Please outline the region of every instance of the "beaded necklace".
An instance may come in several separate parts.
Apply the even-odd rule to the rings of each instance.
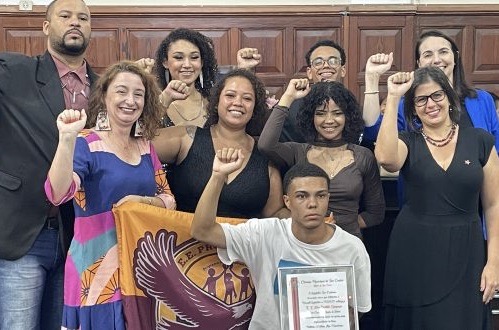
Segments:
[[[429,143],[437,147],[441,147],[445,146],[450,143],[454,136],[458,125],[457,124],[453,122],[450,130],[446,136],[442,139],[434,139],[430,137],[425,133],[423,128],[421,128],[420,132],[424,139]]]

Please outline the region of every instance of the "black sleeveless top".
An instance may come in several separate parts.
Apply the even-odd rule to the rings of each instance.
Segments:
[[[217,216],[244,218],[260,217],[269,195],[270,183],[268,165],[268,159],[258,151],[256,141],[255,143],[250,158],[244,168],[233,181],[223,187],[219,201]],[[210,128],[202,129],[198,128],[191,147],[185,159],[179,165],[173,164],[169,165],[168,181],[177,203],[177,210],[194,213],[198,201],[211,175],[215,152],[211,135]]]

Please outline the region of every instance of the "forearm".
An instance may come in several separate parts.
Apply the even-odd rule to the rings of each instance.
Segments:
[[[174,101],[170,95],[163,90],[160,94],[159,96],[159,100],[160,104],[164,107],[164,111],[166,114],[166,111],[173,101]]]
[[[284,122],[289,112],[289,108],[284,106],[276,105],[273,109],[266,123],[258,140],[258,148],[263,152],[270,152],[276,150],[279,144],[279,140],[284,124]]]
[[[396,163],[398,159],[398,139],[397,116],[397,108],[400,97],[393,96],[389,95],[387,98],[387,103],[385,113],[382,120],[376,142],[375,152],[376,158],[380,164],[384,166],[387,170],[392,165]]]
[[[154,206],[163,208],[174,209],[176,208],[176,204],[175,200],[172,195],[164,194],[160,194],[162,195],[152,196],[143,196],[141,200],[142,203]]]
[[[208,243],[221,248],[225,248],[225,236],[221,227],[216,221],[217,210],[220,194],[225,183],[226,177],[218,173],[212,173],[212,174],[197,204],[191,227],[191,235],[197,240]]]
[[[283,207],[276,212],[275,212],[273,216],[280,219],[286,219],[291,217],[290,210],[288,208],[284,207]]]
[[[363,108],[363,117],[364,123],[366,127],[370,127],[374,125],[377,121],[380,115],[380,110],[379,87],[379,74],[366,74],[365,81],[365,90]]]
[[[484,214],[485,214],[487,233],[487,262],[493,262],[497,265],[499,265],[499,219],[497,215],[499,215],[499,203],[494,203],[494,205],[486,208]]]
[[[73,161],[76,142],[76,135],[74,134],[59,135],[59,143],[51,166],[49,170],[48,176],[50,183],[54,202],[59,202],[67,193],[73,181]]]

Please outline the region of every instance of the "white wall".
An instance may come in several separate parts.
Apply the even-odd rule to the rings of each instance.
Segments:
[[[365,3],[374,4],[499,4],[499,0],[307,0],[306,5],[332,5],[361,4]],[[86,0],[86,4],[94,6],[103,5],[130,6],[178,6],[189,5],[193,6],[214,5],[226,5],[228,1],[222,0]],[[234,0],[230,2],[231,6],[236,5],[304,5],[303,0]],[[0,0],[0,5],[18,5],[20,1],[32,1],[33,5],[47,5],[52,0]]]

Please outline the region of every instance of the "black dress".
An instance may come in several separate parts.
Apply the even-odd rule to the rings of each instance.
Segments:
[[[479,196],[483,178],[483,167],[486,163],[494,144],[494,138],[483,130],[474,128],[460,128],[456,148],[453,159],[447,170],[443,170],[434,159],[421,134],[414,132],[401,132],[399,136],[406,144],[408,148],[407,159],[400,173],[404,179],[407,199],[396,220],[390,239],[386,268],[384,297],[385,303],[385,329],[429,329],[476,330],[490,328],[489,306],[483,304],[480,289],[481,273],[485,264],[485,244],[480,217],[478,212]]]
[[[217,212],[218,216],[245,218],[260,217],[269,196],[270,186],[268,159],[259,152],[255,143],[250,158],[245,167],[234,180],[224,186],[221,193]],[[201,129],[197,128],[192,145],[185,159],[179,165],[168,165],[171,170],[167,174],[170,187],[177,203],[177,210],[187,212],[194,212],[199,199],[211,175],[215,153],[210,128]]]

